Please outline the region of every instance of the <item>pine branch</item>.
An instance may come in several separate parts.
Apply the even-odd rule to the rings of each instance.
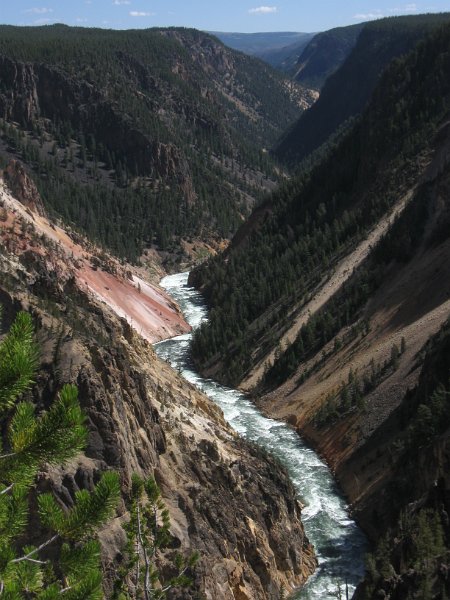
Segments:
[[[64,514],[50,499],[49,495],[44,495],[39,499],[41,518],[47,525],[59,533],[63,538],[76,541],[84,539],[94,533],[96,529],[107,520],[117,505],[120,494],[120,488],[118,474],[109,470],[103,474],[99,482],[91,493],[83,490],[76,493],[75,506]]]
[[[16,484],[9,493],[0,496],[0,539],[5,544],[10,544],[16,539],[23,534],[27,523],[29,510],[28,507],[28,486],[20,486]],[[12,559],[16,555],[13,551]]]
[[[48,561],[42,561],[37,559],[29,558],[25,558],[26,561],[31,563],[43,565],[48,563]]]
[[[198,558],[196,552],[187,558],[177,555],[175,564],[177,575],[166,582],[159,581],[159,574],[155,567],[155,560],[159,549],[165,547],[170,540],[170,515],[161,498],[161,492],[153,477],[145,481],[133,474],[131,491],[130,520],[126,527],[129,543],[128,549],[136,559],[136,584],[135,589],[131,590],[131,583],[128,589],[129,596],[135,598],[142,595],[145,600],[159,599],[164,598],[169,590],[178,587],[185,587],[191,584],[191,579],[186,576],[187,570],[194,565]],[[144,569],[143,582],[139,588],[141,569]],[[134,560],[130,559],[129,564],[134,565]],[[129,574],[132,567],[129,567]]]
[[[84,417],[78,402],[76,386],[64,386],[60,393],[59,397],[49,410],[36,419],[34,413],[34,407],[31,403],[23,402],[18,405],[10,424],[8,435],[11,451],[0,458],[4,462],[2,466],[2,479],[9,481],[31,481],[40,465],[45,462],[52,464],[61,464],[74,456],[84,447],[87,433],[84,423]]]
[[[0,455],[0,460],[10,458],[15,456],[18,454],[15,452],[10,452],[12,453],[3,454],[5,455]]]
[[[55,600],[64,593],[64,600],[102,600],[99,541],[91,540],[81,546],[79,541],[93,535],[98,527],[107,519],[116,506],[120,493],[118,474],[106,472],[91,494],[84,490],[77,493],[74,507],[65,513],[50,493],[37,496],[42,525],[50,530],[50,537],[37,547],[23,546],[23,535],[28,522],[29,504],[29,489],[41,463],[61,464],[74,456],[84,447],[87,433],[75,386],[64,386],[51,408],[36,418],[34,404],[20,401],[6,427],[7,446],[3,452],[0,443],[0,536],[1,564],[0,597],[18,600],[22,598],[41,600]],[[0,415],[14,405],[19,395],[31,385],[38,361],[31,316],[20,312],[10,331],[0,343]],[[39,554],[52,543],[66,538],[72,543],[63,544],[59,558],[51,561],[41,560]]]
[[[159,591],[164,594],[168,591],[174,587],[175,583],[170,583]],[[186,565],[182,571],[178,573],[178,574],[175,579],[177,579],[183,577],[189,567],[189,565]]]
[[[138,534],[138,538],[140,542],[142,549],[144,558],[145,566],[144,589],[145,600],[149,600],[154,596],[150,587],[150,561],[147,552],[146,546],[144,542],[143,538],[139,508],[139,501],[137,507],[137,516]]]
[[[31,551],[27,554],[21,557],[14,559],[10,561],[12,564],[19,563],[23,561],[28,560],[37,553],[39,552],[53,542],[57,540],[60,536],[59,534],[56,534],[53,536],[45,542]]]
[[[100,543],[96,540],[90,540],[83,545],[78,544],[73,548],[68,543],[62,545],[60,556],[60,566],[65,575],[65,579],[69,582],[81,572],[83,573],[94,572],[98,569],[100,558]]]
[[[14,403],[19,395],[31,386],[38,362],[38,354],[37,347],[34,341],[34,332],[31,317],[28,313],[20,312],[17,316],[9,332],[0,345],[0,412],[8,410]]]
[[[0,496],[6,494],[10,491],[11,491],[15,484],[14,483],[10,484],[10,485],[0,492]]]

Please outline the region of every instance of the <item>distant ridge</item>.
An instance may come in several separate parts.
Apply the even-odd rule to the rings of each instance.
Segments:
[[[301,116],[297,123],[284,135],[275,151],[278,158],[293,165],[299,162],[323,144],[333,134],[350,119],[361,114],[378,82],[382,72],[392,60],[406,54],[423,38],[450,19],[450,13],[434,14],[387,18],[365,24],[358,37],[355,45],[339,69],[327,79],[317,102]]]
[[[258,56],[263,53],[273,50],[277,50],[303,40],[307,42],[315,35],[314,33],[294,32],[267,32],[249,33],[209,31],[208,33],[215,36],[225,44],[233,49],[238,50],[250,55]]]
[[[295,64],[291,66],[291,73],[296,80],[307,87],[321,89],[328,77],[338,69],[348,56],[355,45],[359,35],[365,24],[364,23],[354,25],[345,27],[334,28],[324,32],[319,33],[312,38],[298,57]]]

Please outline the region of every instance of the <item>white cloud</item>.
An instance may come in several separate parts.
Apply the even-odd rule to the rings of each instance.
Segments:
[[[151,12],[137,11],[130,11],[129,14],[130,16],[135,17],[148,17],[153,16],[156,14]]]
[[[353,17],[355,20],[364,21],[377,19],[385,17],[384,16],[384,14],[379,10],[374,10],[373,12],[367,13],[359,13],[354,15]]]
[[[398,6],[387,9],[384,14],[380,9],[374,9],[370,12],[366,13],[361,13],[355,14],[353,18],[360,21],[372,20],[382,18],[386,16],[398,15],[416,13],[419,11],[418,5],[415,3],[409,3],[402,6]]]
[[[35,7],[33,8],[27,9],[23,11],[24,13],[37,14],[47,14],[53,12],[53,9],[51,8],[41,7],[43,8]]]
[[[250,14],[258,14],[256,15],[268,14],[277,13],[278,10],[276,6],[261,6],[259,7],[253,8],[248,10],[249,15]]]
[[[79,23],[85,23],[89,21],[87,20],[89,19],[85,18],[78,17],[77,19],[76,17],[76,22]]]
[[[399,14],[400,13],[413,13],[418,12],[418,7],[416,3],[410,3],[400,7],[395,7],[388,10],[389,13]]]
[[[127,5],[131,4],[131,1],[129,0],[114,0],[113,3],[113,5],[119,6],[122,5]]]

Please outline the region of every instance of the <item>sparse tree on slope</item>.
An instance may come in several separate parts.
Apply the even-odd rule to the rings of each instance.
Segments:
[[[125,554],[126,560],[121,574],[118,579],[116,588],[118,597],[124,599],[143,598],[147,600],[162,600],[172,588],[189,586],[192,582],[188,575],[189,571],[198,562],[198,556],[196,552],[187,557],[177,554],[171,568],[174,574],[171,578],[163,582],[154,563],[159,551],[168,546],[171,540],[169,513],[162,500],[159,487],[152,476],[145,481],[137,475],[133,475],[131,491],[128,506],[130,514],[130,520],[125,527],[128,541]]]

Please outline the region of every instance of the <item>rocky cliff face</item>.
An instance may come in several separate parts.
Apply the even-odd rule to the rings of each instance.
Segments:
[[[168,29],[125,32],[63,27],[57,25],[45,28],[3,28],[0,37],[0,151],[8,158],[18,158],[34,171],[47,207],[79,227],[118,254],[134,260],[154,244],[163,252],[177,253],[195,238],[216,247],[234,232],[261,194],[273,187],[280,174],[268,153],[261,150],[271,146],[284,129],[315,100],[314,94],[282,76],[261,62],[227,48],[212,36],[194,30]],[[86,202],[87,186],[97,188],[95,197],[108,196],[102,203],[123,204],[112,227],[126,232],[105,233],[96,225],[102,218],[96,201]],[[69,211],[63,200],[69,195],[76,198],[72,205],[87,205],[77,210]],[[51,187],[56,177],[60,194]],[[131,204],[134,212],[122,220]],[[94,211],[89,225],[84,215]]]
[[[272,460],[237,437],[226,424],[219,409],[157,357],[148,342],[135,331],[113,304],[107,305],[77,280],[77,269],[42,230],[44,220],[21,212],[7,191],[2,191],[0,263],[0,301],[4,307],[4,326],[8,326],[19,308],[30,310],[35,319],[41,352],[41,367],[32,395],[39,408],[47,407],[64,382],[76,383],[89,426],[89,439],[86,455],[73,460],[67,469],[42,470],[38,484],[40,489],[53,489],[63,504],[70,504],[76,489],[91,488],[102,469],[113,468],[120,472],[124,493],[129,489],[131,474],[154,475],[161,489],[172,520],[173,548],[189,551],[199,550],[201,558],[195,573],[194,591],[178,594],[176,598],[240,599],[279,599],[282,587],[289,590],[302,584],[315,568],[314,553],[303,531],[300,507],[286,473]],[[111,590],[115,569],[120,562],[124,536],[120,525],[126,517],[122,507],[117,516],[101,533],[107,595]],[[122,285],[122,274],[108,273]],[[74,246],[75,262],[84,259],[76,256],[79,246]],[[165,570],[165,558],[161,557],[161,570]],[[38,528],[31,534],[40,537]],[[111,258],[110,271],[115,264]]]
[[[110,152],[122,154],[128,158],[130,167],[145,175],[154,174],[159,177],[166,179],[173,177],[185,178],[188,170],[175,146],[171,144],[162,144],[136,128],[131,119],[121,112],[117,104],[109,99],[107,93],[88,81],[73,76],[60,68],[39,63],[25,63],[0,55],[0,68],[4,90],[0,95],[0,115],[6,121],[16,121],[27,129],[32,129],[34,123],[41,119],[57,122],[70,123],[74,130],[90,132],[98,142],[108,148]]]
[[[20,121],[26,123],[30,123],[32,118],[39,110],[39,101],[37,95],[36,82],[32,68],[2,56],[0,59],[0,63],[2,74],[2,78],[5,82],[5,88],[0,95],[0,101],[1,117],[5,120],[9,120]]]
[[[11,191],[13,196],[27,208],[41,217],[45,217],[46,215],[42,200],[35,184],[31,178],[27,174],[22,164],[18,161],[13,160],[9,163],[4,171],[3,176],[5,183]]]

